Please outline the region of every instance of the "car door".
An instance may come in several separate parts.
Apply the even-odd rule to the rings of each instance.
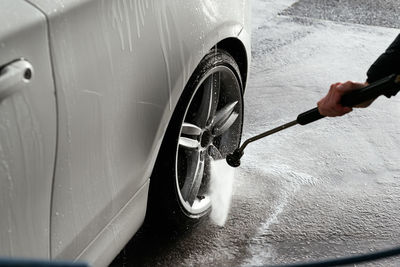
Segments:
[[[50,60],[48,36],[45,16],[31,5],[22,0],[1,0],[0,5],[0,176],[0,256],[9,257],[49,258],[51,192],[56,145],[56,114],[55,93]]]
[[[107,227],[113,218],[119,215],[126,205],[140,199],[133,217],[125,228],[130,230],[121,237],[112,237],[108,243],[114,242],[118,248],[122,248],[123,240],[127,241],[144,220],[148,186],[153,164],[157,154],[155,148],[161,144],[160,134],[168,122],[164,120],[172,112],[166,67],[160,40],[158,26],[161,22],[153,1],[139,0],[130,1],[112,0],[59,0],[28,0],[48,17],[50,42],[57,96],[59,132],[52,210],[51,256],[57,259],[74,259],[87,251],[87,247],[96,245],[100,235],[106,232],[120,232],[112,229],[116,224]],[[180,75],[180,71],[171,66],[169,75]]]

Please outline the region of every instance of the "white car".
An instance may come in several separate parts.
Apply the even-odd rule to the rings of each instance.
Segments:
[[[250,10],[248,0],[0,0],[0,257],[13,257],[58,260],[86,261],[95,266],[104,266],[110,263],[143,223],[147,209],[181,225],[192,224],[208,214],[211,206],[208,190],[210,161],[225,156],[239,145],[243,118],[243,97],[250,60]]]

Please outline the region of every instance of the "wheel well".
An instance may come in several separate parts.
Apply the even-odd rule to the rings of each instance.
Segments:
[[[243,84],[243,88],[247,87],[246,86],[248,70],[248,64],[247,55],[245,47],[241,41],[239,39],[231,37],[223,40],[218,43],[217,47],[222,49],[229,53],[235,60],[239,67],[240,72]]]

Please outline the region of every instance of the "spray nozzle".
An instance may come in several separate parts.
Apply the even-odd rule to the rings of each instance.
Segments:
[[[238,148],[232,153],[227,155],[226,160],[229,166],[237,168],[236,167],[240,166],[240,160],[243,155],[243,150],[242,150]]]

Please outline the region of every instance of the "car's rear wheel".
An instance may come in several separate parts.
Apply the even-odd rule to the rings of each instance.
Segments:
[[[213,160],[224,158],[239,145],[242,131],[243,113],[243,89],[239,69],[234,59],[225,51],[216,49],[210,52],[201,62],[190,79],[178,103],[167,131],[161,148],[151,180],[149,213],[163,216],[176,224],[184,225],[196,223],[211,211],[211,202],[209,194],[210,166]]]

